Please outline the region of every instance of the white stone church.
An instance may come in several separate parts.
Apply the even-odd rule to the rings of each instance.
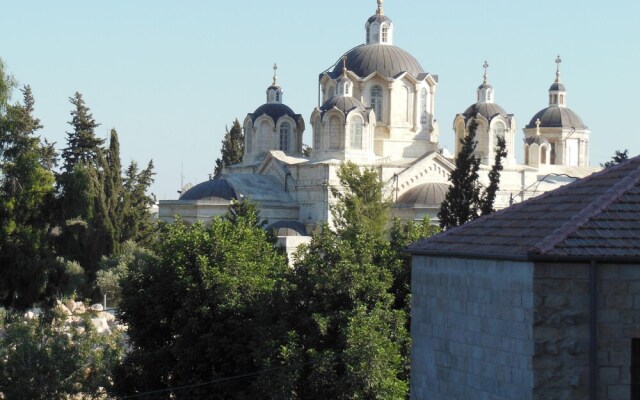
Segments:
[[[301,114],[297,114],[283,102],[283,89],[278,85],[275,65],[273,83],[266,89],[266,102],[244,118],[245,152],[242,164],[225,168],[222,177],[200,183],[183,192],[178,200],[160,201],[159,218],[169,221],[179,214],[185,222],[193,222],[224,214],[233,199],[247,198],[258,204],[261,214],[291,246],[322,224],[331,222],[329,186],[338,186],[336,172],[342,162],[349,160],[362,166],[376,168],[394,202],[393,213],[404,219],[420,219],[427,214],[434,222],[449,184],[448,178],[455,166],[454,156],[439,146],[440,131],[435,116],[435,108],[438,76],[427,72],[410,53],[394,45],[394,23],[383,11],[382,0],[378,0],[377,11],[365,23],[365,42],[340,56],[333,67],[319,75],[320,94],[319,105],[312,111],[308,121],[312,134],[312,153],[309,159],[302,155],[302,137],[307,124]],[[505,137],[508,154],[495,207],[502,208],[590,174],[598,168],[589,167],[589,130],[578,115],[567,107],[567,92],[560,79],[560,60],[558,56],[556,76],[549,90],[548,106],[535,113],[524,129],[524,143],[517,137],[516,119],[495,102],[495,90],[488,82],[486,61],[483,83],[477,88],[477,100],[452,120],[456,144],[455,155],[459,150],[459,140],[465,136],[471,119],[475,117],[478,124],[476,152],[481,161],[481,182],[486,186],[498,135]],[[525,160],[519,164],[515,158],[515,144],[524,145]]]

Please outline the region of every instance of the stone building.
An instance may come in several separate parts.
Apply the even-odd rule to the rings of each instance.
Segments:
[[[178,214],[188,223],[224,214],[233,199],[247,198],[256,203],[267,222],[295,224],[297,233],[305,237],[324,223],[331,223],[331,188],[339,185],[336,173],[342,161],[352,161],[363,167],[376,169],[394,205],[391,212],[403,219],[420,219],[427,215],[436,224],[440,205],[449,185],[448,177],[455,167],[455,158],[440,146],[440,131],[435,117],[438,75],[427,72],[416,58],[394,43],[400,38],[392,21],[383,11],[382,0],[378,0],[375,12],[364,24],[364,42],[339,56],[332,67],[320,73],[318,103],[309,117],[312,152],[309,159],[302,154],[302,139],[306,126],[304,118],[283,102],[284,91],[275,75],[266,92],[266,101],[244,118],[245,152],[242,164],[226,167],[220,179],[202,182],[183,192],[179,199],[159,201],[159,218],[169,222]],[[552,104],[540,116],[539,135],[532,133],[539,144],[525,144],[528,153],[545,151],[550,155],[539,162],[533,155],[522,165],[515,160],[515,149],[519,141],[515,117],[495,102],[496,90],[488,83],[486,61],[483,82],[477,90],[475,103],[454,118],[453,133],[458,140],[468,133],[468,124],[474,117],[479,124],[476,154],[481,159],[480,184],[487,186],[498,136],[504,136],[507,144],[507,156],[496,201],[496,208],[502,208],[590,174],[598,168],[590,168],[583,153],[588,147],[588,131],[577,115],[565,107],[566,91],[557,78],[552,88]],[[576,148],[574,139],[578,140],[578,153],[571,149],[569,158],[560,155],[563,149]]]
[[[467,399],[576,399],[627,400],[640,398],[640,156],[521,203],[415,243],[410,248],[413,257],[412,280],[412,339],[411,368],[412,396],[416,399],[462,400]]]

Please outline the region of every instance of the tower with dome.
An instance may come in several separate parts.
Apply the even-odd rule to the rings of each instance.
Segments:
[[[351,161],[362,167],[376,168],[388,194],[393,201],[392,213],[403,219],[419,219],[428,215],[435,223],[440,205],[449,186],[449,176],[455,167],[455,157],[439,147],[440,132],[436,120],[436,94],[438,76],[429,72],[408,52],[395,45],[395,25],[383,11],[383,0],[377,0],[376,12],[364,23],[364,43],[339,56],[333,66],[318,75],[319,101],[308,119],[312,152],[309,158],[303,156],[302,147],[305,119],[284,103],[275,65],[273,80],[266,90],[266,102],[247,114],[243,124],[245,135],[245,152],[242,163],[224,168],[221,178],[199,183],[183,193],[179,199],[161,201],[159,217],[169,222],[178,214],[188,223],[225,214],[231,201],[247,198],[256,203],[263,217],[277,231],[284,247],[291,251],[320,225],[331,222],[331,187],[338,187],[337,171],[343,161]],[[534,114],[524,131],[524,138],[517,138],[516,118],[496,102],[496,91],[488,81],[488,65],[485,61],[483,81],[476,90],[475,102],[453,117],[453,136],[457,143],[468,134],[469,123],[474,118],[478,124],[476,155],[481,159],[480,183],[487,186],[498,136],[506,138],[507,154],[495,206],[501,208],[552,189],[589,174],[598,168],[588,167],[589,130],[576,113],[566,107],[566,89],[560,81],[560,60],[558,56],[555,81],[549,90],[549,106]],[[524,144],[525,160],[520,164],[515,156],[515,147]]]

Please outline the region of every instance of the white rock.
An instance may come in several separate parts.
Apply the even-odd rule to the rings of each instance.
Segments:
[[[68,299],[65,304],[68,309],[73,313],[76,308],[76,302],[71,299]]]
[[[91,304],[90,309],[93,311],[103,311],[103,305],[101,304],[97,303],[92,305]]]
[[[111,332],[106,320],[102,318],[97,317],[95,318],[91,318],[91,321],[96,329],[97,332],[101,334],[109,335]]]

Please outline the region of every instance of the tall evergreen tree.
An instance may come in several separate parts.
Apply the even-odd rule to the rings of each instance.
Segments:
[[[73,128],[72,132],[67,132],[67,148],[63,149],[62,155],[63,159],[63,171],[70,174],[77,163],[82,162],[89,164],[93,164],[97,161],[98,155],[98,150],[104,145],[104,140],[95,136],[95,129],[100,125],[94,119],[85,103],[81,93],[77,92],[69,100],[75,108],[71,112],[72,119],[69,123]]]
[[[506,145],[506,141],[504,137],[498,135],[497,140],[497,146],[495,152],[495,156],[494,163],[490,172],[489,173],[489,186],[487,187],[481,200],[481,214],[486,215],[495,211],[494,205],[497,192],[499,188],[500,178],[501,172],[504,168],[501,160],[507,156]]]
[[[444,229],[460,225],[478,217],[479,213],[480,193],[480,185],[478,181],[478,174],[480,162],[479,158],[475,156],[477,123],[474,118],[469,125],[468,134],[465,138],[461,140],[462,147],[456,158],[456,167],[450,177],[451,185],[441,206],[438,216],[440,220],[440,226]]]
[[[147,193],[154,180],[153,161],[151,160],[143,171],[139,170],[136,162],[132,161],[125,172],[123,183],[123,206],[122,241],[131,240],[142,245],[149,245],[154,239],[155,226],[154,222],[150,219],[149,209],[154,203],[154,198]]]
[[[244,154],[244,136],[243,131],[238,119],[235,119],[230,130],[225,128],[226,132],[222,142],[221,157],[217,159],[214,171],[214,177],[217,178],[221,175],[224,167],[240,163]]]
[[[0,112],[0,201],[0,294],[3,306],[8,309],[23,309],[31,306],[45,294],[49,269],[53,259],[53,253],[48,239],[51,220],[51,207],[54,191],[54,177],[52,172],[43,166],[44,156],[43,146],[36,134],[41,127],[39,120],[33,116],[34,100],[30,89],[27,85],[23,90],[23,104],[8,105],[4,107],[5,112]],[[0,81],[6,82],[6,80],[0,74]]]

